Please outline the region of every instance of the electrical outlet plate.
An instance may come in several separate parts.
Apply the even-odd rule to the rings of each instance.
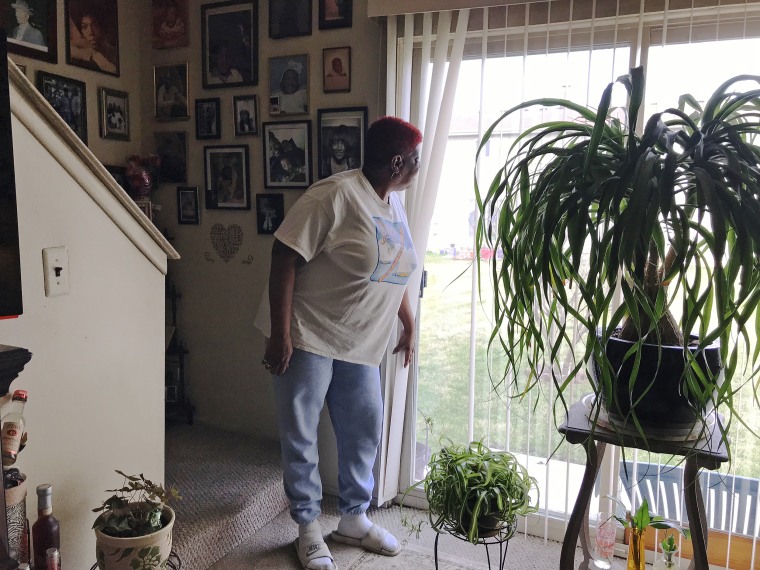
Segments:
[[[61,246],[43,249],[43,268],[45,293],[47,297],[59,296],[68,294],[70,289],[69,276],[68,252],[66,247]]]

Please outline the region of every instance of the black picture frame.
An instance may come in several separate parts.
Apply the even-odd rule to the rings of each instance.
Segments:
[[[12,0],[5,3],[5,7],[0,12],[0,26],[6,30],[8,38],[7,49],[8,53],[19,55],[56,64],[58,63],[57,36],[57,0],[25,0],[21,2]],[[20,26],[21,22],[16,15],[16,8],[13,4],[26,4],[31,10],[27,23],[32,31],[21,32]],[[16,32],[22,33],[22,38],[15,39]]]
[[[187,183],[187,169],[188,141],[187,133],[183,131],[163,131],[154,133],[154,137],[156,144],[156,154],[160,157],[159,178],[156,183]]]
[[[269,35],[270,39],[279,39],[302,36],[307,36],[312,34],[312,0],[269,0]]]
[[[103,87],[98,89],[99,123],[100,136],[105,139],[110,139],[126,141],[130,141],[130,126],[129,103],[128,93]]]
[[[104,164],[104,167],[119,185],[119,186],[123,188],[127,194],[132,194],[132,190],[128,181],[126,173],[126,167],[122,166]]]
[[[307,53],[288,55],[269,58],[269,114],[273,116],[278,115],[308,114],[310,108],[309,101],[309,57]]]
[[[177,186],[177,214],[178,224],[193,225],[200,225],[200,212],[197,187]]]
[[[348,46],[341,47],[327,48],[323,49],[322,65],[323,87],[323,93],[351,92],[351,48]]]
[[[322,30],[344,28],[348,28],[352,27],[353,0],[319,0],[319,29]]]
[[[272,235],[278,229],[284,218],[284,195],[277,193],[265,193],[261,194],[256,194],[256,206],[257,230],[258,234]]]
[[[221,146],[204,146],[205,201],[207,209],[251,210],[250,192],[250,178],[249,149],[248,145],[225,145]]]
[[[253,136],[259,134],[258,125],[258,95],[241,95],[233,97],[233,119],[235,136]]]
[[[84,82],[39,70],[37,70],[37,87],[40,92],[75,133],[86,145],[87,142],[87,117],[86,86]]]
[[[368,124],[368,107],[354,107],[318,109],[317,126],[319,176],[320,180],[341,171],[362,167],[364,162],[364,154],[366,135]],[[342,141],[342,146],[332,147],[338,141]]]
[[[258,62],[259,58],[258,35],[258,2],[230,1],[201,5],[202,59],[202,87],[206,89],[258,85]]]
[[[282,188],[303,189],[308,187],[311,183],[311,121],[288,121],[263,123],[262,128],[264,139],[263,149],[264,153],[264,188]]]
[[[115,76],[120,76],[119,39],[118,11],[117,0],[64,0],[64,15],[66,34],[66,60],[68,64]]]
[[[154,118],[163,121],[177,121],[189,119],[188,96],[188,62],[160,65],[154,66]]]
[[[221,139],[221,103],[220,98],[204,98],[195,100],[196,140]]]

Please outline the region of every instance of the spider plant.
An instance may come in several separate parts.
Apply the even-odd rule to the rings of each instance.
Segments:
[[[491,450],[481,442],[471,442],[468,446],[458,445],[450,441],[440,451],[432,454],[428,464],[428,470],[424,478],[406,490],[404,496],[415,487],[423,485],[429,505],[428,519],[431,526],[437,532],[448,532],[461,535],[474,544],[485,537],[498,535],[503,539],[508,538],[515,532],[517,516],[536,512],[538,507],[538,483],[512,453],[504,451]],[[422,526],[406,521],[405,525],[418,532]],[[535,493],[535,503],[532,499],[531,493]]]
[[[693,413],[694,422],[712,407],[724,404],[735,418],[732,398],[741,384],[757,376],[760,284],[760,154],[756,141],[760,130],[760,89],[735,90],[760,81],[758,76],[738,76],[722,84],[703,106],[688,94],[680,98],[678,107],[652,114],[639,135],[637,127],[644,95],[644,70],[637,67],[605,88],[597,110],[562,99],[539,99],[525,102],[505,112],[484,134],[477,153],[477,159],[508,118],[530,107],[556,107],[577,118],[545,122],[521,132],[486,189],[474,182],[481,218],[476,231],[476,252],[486,247],[504,253],[487,261],[494,288],[494,326],[488,348],[506,352],[506,369],[493,377],[495,384],[525,395],[544,377],[550,377],[557,388],[556,402],[567,408],[565,391],[576,376],[592,373],[592,388],[609,412],[616,412],[643,436],[647,421],[638,408],[656,382],[641,370],[648,365],[657,372],[666,362],[665,347],[674,347],[682,368],[671,379],[671,391],[666,400],[682,399]],[[617,83],[625,87],[628,96],[626,109],[611,108],[612,90]],[[585,345],[577,348],[571,332],[575,322],[586,332]],[[608,354],[609,345],[618,338],[625,343],[616,358]],[[738,372],[741,351],[747,355],[747,370]],[[645,356],[644,348],[655,346],[653,356]],[[715,357],[708,356],[709,348],[717,344]],[[555,365],[569,355],[567,367]],[[619,375],[623,387],[614,387]]]

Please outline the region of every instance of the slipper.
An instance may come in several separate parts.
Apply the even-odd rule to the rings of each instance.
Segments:
[[[314,570],[309,565],[310,562],[317,558],[323,557],[331,559],[331,565],[324,570],[339,570],[334,563],[333,558],[320,533],[315,536],[311,536],[308,533],[303,537],[309,539],[304,541],[303,546],[299,543],[299,538],[295,539],[294,543],[298,556],[300,562],[304,570]]]
[[[390,550],[384,547],[384,541],[387,534],[389,534],[387,530],[379,525],[374,524],[364,537],[360,539],[341,534],[336,530],[331,533],[331,538],[337,542],[363,548],[374,553],[386,556],[397,556],[402,549],[400,544],[395,550]]]

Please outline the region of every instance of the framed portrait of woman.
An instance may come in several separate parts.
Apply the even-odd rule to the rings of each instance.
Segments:
[[[7,0],[0,12],[0,26],[7,31],[7,52],[57,64],[58,60],[57,43],[57,0]]]
[[[258,17],[257,2],[227,1],[201,5],[202,57],[202,84],[204,89],[258,85]]]
[[[94,70],[116,76],[120,76],[119,41],[118,14],[117,0],[66,0],[64,6],[66,37],[67,64]]]
[[[323,48],[323,93],[344,92],[350,92],[351,88],[351,47]]]
[[[233,97],[233,112],[234,130],[235,136],[241,136],[258,135],[258,97],[255,95],[241,95]]]
[[[249,149],[247,145],[228,145],[224,146],[204,146],[205,193],[207,209],[224,209],[251,210],[250,191],[249,162]]]
[[[349,108],[318,109],[318,146],[319,178],[325,178],[339,172],[362,167],[363,163],[368,111],[368,107],[347,107]]]
[[[220,98],[204,98],[195,100],[196,139],[200,140],[205,139],[217,139],[221,138],[221,103]]]

